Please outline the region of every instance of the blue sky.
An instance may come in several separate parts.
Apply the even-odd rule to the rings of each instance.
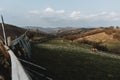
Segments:
[[[110,26],[120,26],[120,0],[0,0],[0,14],[3,14],[5,22],[11,24],[13,24],[19,26],[34,26],[51,27],[81,27],[79,26],[86,27],[91,27]]]

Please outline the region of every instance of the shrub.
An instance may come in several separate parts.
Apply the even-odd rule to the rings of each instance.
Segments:
[[[116,31],[114,28],[105,28],[104,31],[106,34],[110,35],[117,32]]]
[[[117,54],[120,54],[120,50],[119,47],[115,47],[117,48],[113,48],[108,51],[113,53]]]
[[[63,39],[68,40],[74,41],[73,40],[77,39],[77,36],[73,35],[68,35],[70,36],[64,36]]]
[[[91,45],[95,48],[102,51],[108,51],[108,49],[106,45],[102,45],[102,43],[100,42],[95,42],[87,40],[86,41],[85,39],[80,41],[77,43],[81,43]]]
[[[120,34],[118,32],[114,34],[113,37],[114,38],[118,40],[120,40]]]

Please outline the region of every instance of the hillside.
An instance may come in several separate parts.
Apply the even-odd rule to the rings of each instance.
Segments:
[[[119,80],[120,76],[120,71],[119,73],[120,67],[120,56],[99,51],[95,51],[95,52],[91,50],[91,46],[73,43],[69,42],[70,41],[58,40],[51,40],[46,42],[34,44],[32,46],[32,52],[35,54],[32,54],[32,58],[33,62],[37,64],[47,68],[49,72],[49,73],[54,80]]]
[[[98,33],[96,34],[90,35],[83,37],[79,38],[73,41],[79,41],[86,40],[98,42],[103,42],[103,43],[108,41],[109,39],[110,41],[113,40],[111,41],[115,40],[117,40],[113,38],[113,35],[109,35],[104,32],[100,32],[102,33]]]
[[[25,26],[24,28],[33,30],[37,30],[37,29],[46,33],[52,34],[56,34],[56,32],[60,29],[58,28],[48,28],[50,27],[47,28],[36,26],[37,27],[33,26]]]
[[[11,36],[13,38],[18,37],[23,34],[26,30],[26,29],[18,27],[13,25],[7,24],[5,24],[5,28],[6,34],[7,36]],[[4,35],[2,33],[2,27],[0,22],[0,36]]]
[[[120,32],[120,28],[113,28],[110,27],[106,28],[99,28],[89,29],[85,31],[83,30],[82,29],[80,33],[79,34],[76,30],[74,31],[78,33],[74,34],[71,33],[67,34],[69,32],[65,33],[68,35],[65,35],[61,38],[65,39],[70,40],[76,43],[76,42],[80,44],[83,43],[81,44],[86,44],[91,45],[95,48],[99,49],[97,50],[107,51],[112,53],[116,53],[119,54],[120,52],[119,48],[120,46],[119,47],[120,43],[120,34],[119,36]]]
[[[65,36],[69,37],[70,36],[79,35],[86,32],[90,30],[94,30],[96,28],[62,28],[64,29],[60,29],[58,30],[56,35],[60,37],[65,37]]]
[[[119,47],[120,43],[120,39],[119,32],[120,34],[120,29],[110,28],[104,28],[102,29],[97,29],[86,32],[81,36],[78,38],[74,40],[74,42],[83,43],[91,45],[96,48],[100,50],[107,51],[114,53],[115,53],[119,54],[120,50],[119,49],[120,45]]]

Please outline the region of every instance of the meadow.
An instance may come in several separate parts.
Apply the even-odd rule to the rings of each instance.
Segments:
[[[70,42],[66,40],[67,41],[59,40],[48,40],[50,41],[42,42],[33,42],[32,45],[32,60],[33,62],[46,68],[47,68],[49,74],[53,79],[54,80],[119,80],[120,78],[120,56],[113,54],[108,53],[99,51],[92,51],[91,49],[92,47],[87,45],[79,44]]]

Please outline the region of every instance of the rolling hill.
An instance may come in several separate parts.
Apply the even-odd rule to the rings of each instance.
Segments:
[[[5,24],[5,28],[6,36],[11,36],[13,39],[20,36],[21,35],[26,31],[26,29],[18,27],[13,25],[7,24]],[[3,35],[2,30],[2,26],[0,22],[0,36],[2,36]]]
[[[32,45],[32,52],[35,54],[32,54],[32,58],[33,62],[37,64],[45,67],[48,69],[49,73],[53,79],[54,80],[119,80],[120,76],[120,71],[119,73],[120,67],[120,56],[113,54],[106,53],[101,51],[92,51],[90,46],[86,45],[79,44],[75,43],[72,43],[68,41],[60,40],[52,40],[41,43],[33,44]]]
[[[64,36],[61,38],[65,39],[70,40],[73,42],[81,44],[81,43],[84,44],[92,45],[93,47],[99,49],[97,50],[107,51],[113,53],[115,53],[120,54],[119,46],[120,44],[120,34],[119,36],[120,32],[120,28],[107,27],[109,28],[101,28],[87,29],[86,31],[82,30],[78,32],[77,31],[77,30],[72,31],[72,32],[76,32],[77,33],[73,34],[69,32],[64,33],[60,34]]]

